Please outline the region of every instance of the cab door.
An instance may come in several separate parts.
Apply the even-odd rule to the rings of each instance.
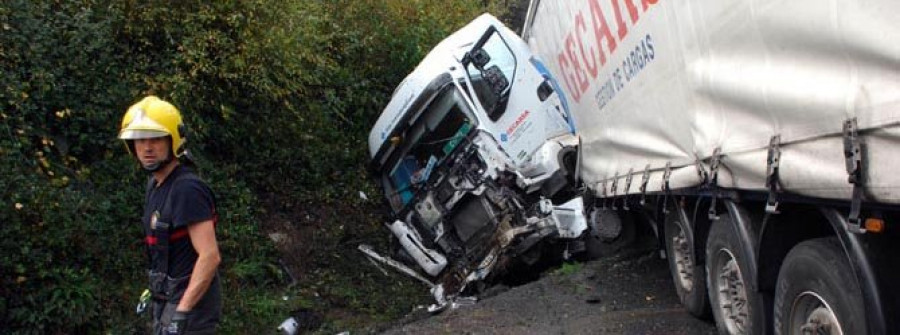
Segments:
[[[471,83],[471,88],[478,101],[490,120],[485,126],[492,134],[517,167],[527,171],[531,157],[548,139],[567,133],[574,133],[566,105],[560,95],[554,80],[521,39],[509,30],[498,23],[490,26],[482,37],[463,58],[462,62]]]

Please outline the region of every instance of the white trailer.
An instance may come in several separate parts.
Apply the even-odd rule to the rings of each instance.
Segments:
[[[677,293],[686,309],[697,316],[713,314],[720,332],[731,334],[793,333],[900,334],[900,226],[897,221],[900,204],[900,21],[900,0],[788,1],[740,0],[532,0],[522,35],[535,54],[545,60],[550,73],[559,78],[580,140],[578,174],[595,199],[589,208],[600,213],[635,216],[653,227],[668,258]],[[602,220],[596,223],[600,230],[618,231],[621,220]]]

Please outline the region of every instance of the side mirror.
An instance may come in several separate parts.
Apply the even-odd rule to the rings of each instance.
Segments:
[[[491,90],[495,95],[499,96],[503,95],[509,84],[508,80],[504,74],[497,65],[494,65],[484,70],[483,75],[489,86]]]
[[[472,50],[469,54],[473,64],[476,68],[481,69],[490,62],[491,58],[489,54],[483,49],[479,47],[479,49]]]
[[[490,26],[474,45],[470,51],[466,52],[461,62],[465,65],[472,63],[476,68],[481,69],[490,62],[491,58],[489,54],[484,49],[484,47],[487,42],[497,31],[496,27]]]
[[[479,101],[491,120],[495,121],[504,113],[511,89],[511,85],[516,67],[516,61],[514,52],[506,43],[496,27],[490,26],[469,51],[465,53],[461,61],[466,70],[472,85],[472,90],[478,96]]]

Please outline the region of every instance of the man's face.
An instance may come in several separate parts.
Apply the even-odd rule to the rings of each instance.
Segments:
[[[149,168],[159,164],[168,159],[170,148],[169,137],[156,137],[158,138],[138,139],[134,140],[134,144],[135,152],[140,162],[145,168]]]

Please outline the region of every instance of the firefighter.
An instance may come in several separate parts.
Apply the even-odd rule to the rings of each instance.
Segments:
[[[180,112],[175,106],[154,96],[148,96],[130,107],[123,118],[118,138],[124,141],[128,151],[150,175],[147,183],[142,223],[149,259],[150,307],[154,334],[214,334],[221,315],[221,292],[217,268],[221,260],[215,233],[216,215],[214,195],[208,185],[179,160],[187,160],[184,148],[186,132]]]

